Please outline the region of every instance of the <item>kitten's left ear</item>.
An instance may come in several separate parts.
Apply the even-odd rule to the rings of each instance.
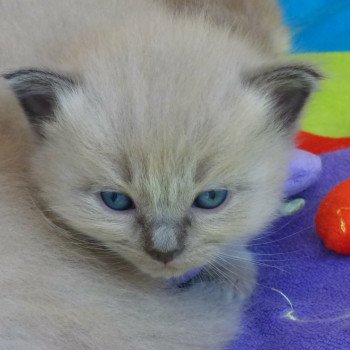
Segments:
[[[10,86],[16,95],[28,118],[33,127],[40,133],[40,127],[43,121],[49,121],[53,119],[54,115],[54,111],[57,106],[58,98],[58,94],[68,89],[72,89],[75,83],[71,78],[61,74],[48,71],[33,69],[25,69],[5,74],[3,77],[8,80]]]
[[[294,64],[292,65],[285,65],[272,67],[263,69],[248,76],[245,81],[247,85],[259,90],[271,100],[275,122],[285,128],[293,126],[297,120],[311,93],[317,89],[319,81],[323,76],[312,67],[301,64]]]

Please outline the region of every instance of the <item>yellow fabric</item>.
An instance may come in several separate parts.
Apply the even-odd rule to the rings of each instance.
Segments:
[[[315,94],[305,112],[305,117],[302,123],[302,130],[319,135],[331,137],[350,137],[350,52],[344,52],[340,53],[328,53],[312,54],[294,55],[295,58],[312,63],[320,68],[326,79],[321,82],[321,90]]]

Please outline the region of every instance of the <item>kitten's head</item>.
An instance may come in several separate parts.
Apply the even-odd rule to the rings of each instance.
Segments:
[[[267,66],[261,63],[247,64],[256,59],[244,45],[225,35],[202,31],[185,34],[177,26],[170,31],[171,42],[164,31],[161,35],[151,31],[136,35],[124,33],[125,37],[112,38],[113,44],[99,40],[96,49],[88,51],[76,76],[41,70],[21,70],[5,75],[19,99],[38,137],[38,144],[32,162],[33,177],[40,197],[50,212],[74,230],[85,234],[99,241],[131,262],[144,272],[156,277],[168,277],[180,275],[192,268],[206,264],[214,259],[224,245],[230,243],[240,247],[272,219],[280,203],[281,192],[294,133],[299,115],[319,76],[311,68],[301,65],[277,65]]]

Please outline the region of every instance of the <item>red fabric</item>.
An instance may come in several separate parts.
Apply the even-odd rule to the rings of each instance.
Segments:
[[[296,142],[298,148],[308,151],[315,154],[320,154],[338,150],[348,148],[350,148],[350,138],[333,138],[315,135],[310,133],[305,132],[301,132],[297,135]]]
[[[350,255],[350,178],[339,184],[331,191],[327,195],[322,201],[318,210],[315,221],[316,223],[316,231],[327,248],[339,254],[343,254]],[[296,138],[296,143],[299,148],[315,154],[320,154],[348,148],[350,148],[350,138],[335,138],[320,136],[305,132],[300,132]]]
[[[350,254],[350,179],[339,184],[322,200],[316,216],[316,230],[322,240],[327,248],[339,254]]]

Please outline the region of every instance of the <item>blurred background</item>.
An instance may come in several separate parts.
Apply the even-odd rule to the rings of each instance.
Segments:
[[[302,124],[303,131],[322,136],[333,137],[350,137],[350,105],[349,101],[350,91],[350,0],[279,0],[282,10],[285,22],[292,32],[292,53],[297,54],[294,58],[309,62],[319,68],[326,78],[321,84],[320,92],[315,94],[307,108]]]
[[[341,232],[338,237],[349,240],[350,214],[350,167],[350,0],[279,0],[283,10],[285,22],[292,31],[292,53],[287,60],[308,62],[321,71],[325,78],[307,106],[296,144],[299,148],[317,154],[322,154],[322,179],[314,186],[295,197],[306,199],[306,209],[285,221],[280,221],[269,231],[274,233],[267,238],[268,243],[254,243],[251,248],[263,256],[267,254],[272,260],[275,253],[286,252],[281,263],[283,268],[281,272],[271,269],[271,259],[268,266],[260,267],[259,285],[247,312],[243,333],[231,350],[283,349],[288,350],[310,349],[325,350],[350,350],[350,273],[350,256],[332,254],[323,247],[318,235],[324,228],[331,235],[336,235]],[[265,286],[272,286],[277,295],[271,294]],[[319,205],[326,210],[320,214],[318,210]],[[332,209],[335,216],[331,218]]]
[[[350,51],[350,0],[279,0],[283,10],[286,24],[292,28],[293,36],[293,47],[294,51],[299,53],[310,52]]]

